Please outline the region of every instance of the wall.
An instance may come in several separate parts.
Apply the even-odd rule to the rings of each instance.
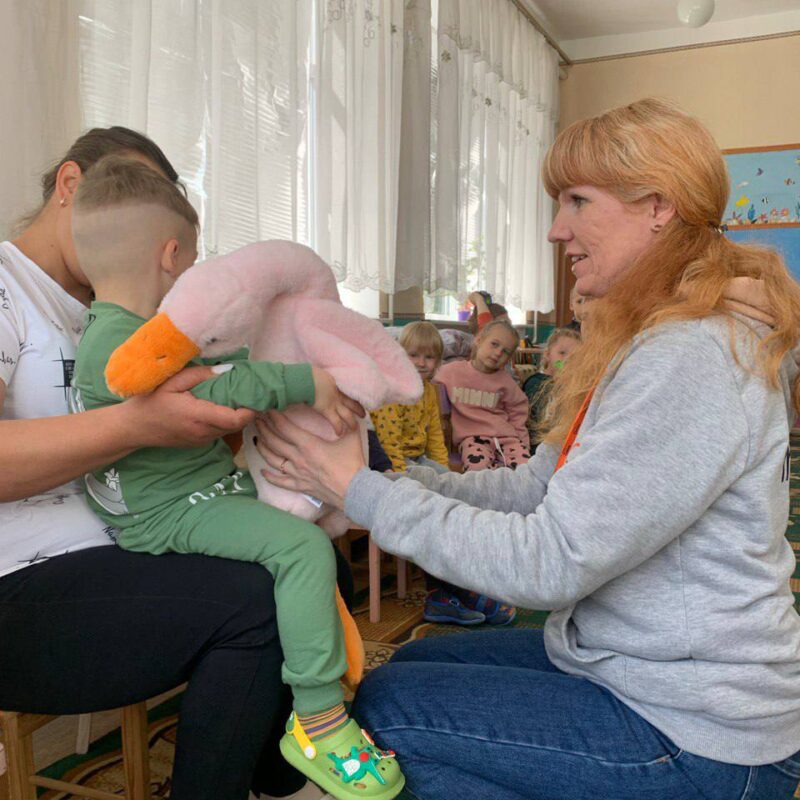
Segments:
[[[800,34],[781,37],[576,64],[566,69],[569,77],[561,82],[561,105],[560,124],[562,128],[576,120],[648,96],[658,96],[672,99],[697,116],[710,128],[721,148],[753,147],[800,142],[800,103],[797,99],[796,79],[800,72]],[[559,313],[539,318],[543,321],[567,321],[566,294],[560,290],[555,303]],[[560,287],[557,270],[555,286]]]
[[[722,149],[800,143],[800,104],[797,100],[796,77],[800,72],[800,34],[783,37],[574,64],[567,69],[567,78],[560,83],[560,129],[575,121],[648,96],[671,98],[707,125]],[[556,307],[559,324],[568,319],[567,296],[574,279],[560,267],[556,256]]]
[[[54,3],[49,0],[0,0],[0,29],[3,33],[3,45],[0,49],[0,142],[3,156],[0,160],[0,240],[9,235],[17,218],[36,207],[42,199],[38,183],[40,174],[60,157],[80,131],[81,122],[78,102],[77,35],[78,14],[75,0]]]
[[[800,105],[797,101],[796,76],[800,74],[800,34],[785,37],[578,64],[568,68],[568,78],[561,82],[561,127],[579,119],[648,96],[658,96],[672,99],[697,116],[710,128],[721,148],[752,147],[800,142]]]

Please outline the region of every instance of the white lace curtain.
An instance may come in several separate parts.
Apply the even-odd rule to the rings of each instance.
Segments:
[[[205,253],[225,252],[256,239],[283,237],[310,244],[332,265],[344,287],[392,292],[414,286],[463,294],[478,285],[509,304],[545,311],[553,306],[552,253],[545,236],[552,208],[539,183],[540,160],[553,135],[558,87],[556,55],[509,0],[115,0],[60,0],[55,14],[49,0],[7,0],[0,13],[7,40],[3,62],[16,79],[3,82],[4,140],[12,156],[0,165],[0,226],[6,234],[13,219],[36,202],[36,177],[86,127],[120,124],[143,130],[158,142],[183,176],[202,221]]]
[[[25,214],[34,211],[42,201],[38,179],[52,161],[66,149],[81,129],[77,72],[77,12],[75,0],[63,0],[54,4],[48,0],[3,0],[0,4],[0,29],[3,33],[3,45],[0,49],[0,138],[4,155],[0,162],[0,240],[13,235],[16,222]]]
[[[218,0],[81,0],[80,39],[81,92],[85,127],[119,124],[146,132],[162,147],[188,186],[190,198],[200,214],[205,254],[225,252],[255,239],[277,237],[309,241],[307,129],[308,107],[308,56],[313,28],[309,4],[285,0],[262,2],[225,2]]]
[[[394,292],[398,177],[403,69],[404,0],[328,0],[318,3],[320,14],[318,57],[312,72],[313,99],[312,137],[315,153],[312,173],[314,205],[312,246],[332,265],[337,278],[347,288],[357,291],[368,288]]]
[[[81,87],[85,126],[121,124],[147,132],[165,151],[187,183],[191,199],[200,212],[205,253],[225,252],[259,238],[289,238],[311,245],[333,266],[339,280],[350,288],[393,289],[402,72],[403,0],[80,0]]]
[[[462,292],[484,287],[501,301],[523,309],[552,310],[554,301],[552,248],[545,238],[552,218],[552,204],[541,185],[540,173],[543,157],[554,136],[558,112],[558,56],[509,0],[438,0],[437,45],[433,112],[434,144],[434,172],[432,214],[433,251],[430,275],[426,287],[431,292],[444,290]]]

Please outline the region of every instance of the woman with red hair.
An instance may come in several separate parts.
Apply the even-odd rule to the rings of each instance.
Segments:
[[[700,122],[667,102],[645,100],[575,123],[560,134],[546,157],[543,182],[560,206],[549,236],[571,257],[578,292],[594,300],[588,345],[579,347],[555,379],[553,420],[533,459],[517,469],[439,476],[419,467],[393,481],[366,470],[352,436],[330,444],[304,436],[277,415],[262,429],[270,464],[288,458],[286,484],[339,504],[349,517],[368,528],[380,548],[412,560],[437,577],[520,606],[552,611],[543,631],[519,629],[417,640],[366,678],[353,707],[382,744],[397,751],[411,790],[421,799],[561,800],[593,797],[620,800],[790,800],[800,777],[800,623],[789,584],[796,560],[785,536],[789,507],[788,432],[798,410],[797,371],[790,351],[800,339],[800,290],[775,252],[733,244],[719,229],[729,190],[725,164],[712,137]]]

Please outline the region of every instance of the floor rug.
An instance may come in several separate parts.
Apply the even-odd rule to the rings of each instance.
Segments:
[[[53,778],[66,780],[84,786],[124,795],[124,776],[122,762],[120,731],[116,730],[93,742],[87,755],[71,755],[41,770],[41,774]],[[151,779],[150,783],[153,800],[164,800],[169,797],[171,789],[171,775],[174,756],[174,746],[180,700],[180,696],[176,696],[149,711],[149,746]],[[54,790],[40,791],[39,800],[72,800],[73,795]]]

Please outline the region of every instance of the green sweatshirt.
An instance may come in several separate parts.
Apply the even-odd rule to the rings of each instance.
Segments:
[[[177,500],[201,493],[257,495],[250,476],[236,469],[231,450],[221,438],[204,446],[192,448],[143,448],[105,467],[85,475],[88,504],[106,522],[120,529],[145,523],[170,507]],[[197,397],[233,408],[282,409],[293,403],[314,403],[314,387],[311,366],[307,364],[290,365],[247,361],[242,352],[217,361],[234,364],[232,369],[193,388],[192,393]],[[104,375],[105,366],[113,351],[133,334],[146,320],[114,303],[94,302],[86,315],[85,331],[78,348],[71,392],[72,411],[82,411],[123,402],[108,390]],[[198,359],[193,364],[205,363]]]

